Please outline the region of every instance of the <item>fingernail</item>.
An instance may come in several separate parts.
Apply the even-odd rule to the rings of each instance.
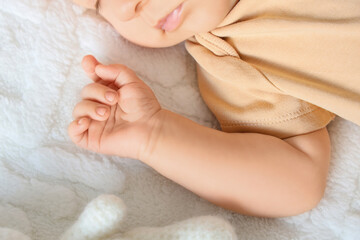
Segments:
[[[105,93],[105,97],[108,101],[112,102],[115,98],[116,94],[112,92],[107,92]]]
[[[96,111],[99,115],[104,116],[107,110],[106,108],[100,107],[96,109]]]
[[[78,123],[80,125],[81,125],[85,122],[85,118],[83,118],[79,120]]]

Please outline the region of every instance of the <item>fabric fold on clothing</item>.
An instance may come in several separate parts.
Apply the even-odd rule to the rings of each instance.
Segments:
[[[247,0],[240,0],[217,28],[210,32],[198,34],[186,41],[186,48],[198,63],[198,83],[202,97],[219,122],[224,132],[256,132],[286,138],[315,131],[324,127],[337,115],[360,125],[360,0],[345,0],[341,2],[333,0],[304,0],[300,1],[268,0],[261,1]]]

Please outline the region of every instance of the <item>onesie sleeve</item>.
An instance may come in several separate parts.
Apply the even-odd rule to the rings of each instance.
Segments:
[[[223,131],[228,132],[253,132],[271,135],[281,138],[286,138],[315,131],[325,127],[337,116],[348,120],[360,125],[360,7],[359,1],[347,0],[312,0],[291,1],[281,0],[265,0],[260,2],[252,0],[240,0],[218,26],[209,32],[196,34],[186,41],[185,47],[198,63],[198,81],[200,92],[205,102],[218,120]]]
[[[194,56],[198,63],[197,65],[198,83],[201,95],[207,105],[216,117],[223,132],[250,132],[271,135],[282,139],[318,130],[326,126],[336,115],[322,108],[308,102],[292,96],[279,88],[272,82],[274,76],[270,73],[262,72],[255,67],[239,58],[228,53],[214,52],[192,41],[186,43],[187,50]],[[227,49],[223,44],[221,49]]]
[[[325,127],[329,122],[335,118],[335,114],[312,104],[284,93],[269,83],[265,77],[262,78],[263,83],[256,86],[252,86],[251,82],[247,83],[245,79],[241,79],[241,84],[236,84],[235,76],[231,81],[225,81],[209,74],[205,69],[198,65],[197,69],[199,89],[206,104],[216,117],[223,132],[250,132],[271,135],[283,139],[315,131]],[[254,79],[246,79],[250,81]]]

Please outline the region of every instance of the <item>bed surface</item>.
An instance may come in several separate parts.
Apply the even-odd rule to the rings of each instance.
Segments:
[[[149,49],[136,46],[121,38],[108,23],[94,13],[73,5],[69,0],[60,1],[52,0],[1,0],[0,17],[0,179],[0,226],[17,230],[36,240],[56,240],[76,219],[86,204],[100,194],[109,193],[119,196],[128,208],[128,215],[122,227],[123,231],[142,226],[163,226],[193,217],[209,215],[218,216],[230,222],[240,239],[268,240],[297,239],[360,239],[360,127],[338,117],[328,127],[332,143],[332,158],[325,196],[315,209],[295,217],[268,219],[243,216],[220,208],[204,200],[172,181],[167,179],[140,161],[96,154],[77,148],[67,136],[67,127],[72,118],[73,107],[80,99],[79,93],[83,86],[91,82],[82,71],[80,64],[82,57],[91,53],[104,63],[122,63],[133,69],[154,91],[163,107],[187,117],[205,126],[217,128],[217,123],[199,95],[195,73],[195,63],[185,50],[183,44],[168,49]]]

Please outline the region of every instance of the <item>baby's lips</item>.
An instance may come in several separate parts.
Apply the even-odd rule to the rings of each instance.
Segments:
[[[169,15],[166,20],[163,26],[162,27],[163,30],[170,32],[176,29],[180,23],[180,17],[182,9],[182,5],[181,5],[170,14]]]
[[[180,16],[182,12],[182,5],[184,4],[180,4],[179,6],[168,15],[164,18],[160,20],[156,27],[157,28],[170,32],[176,29],[180,23],[181,19],[180,20]]]

